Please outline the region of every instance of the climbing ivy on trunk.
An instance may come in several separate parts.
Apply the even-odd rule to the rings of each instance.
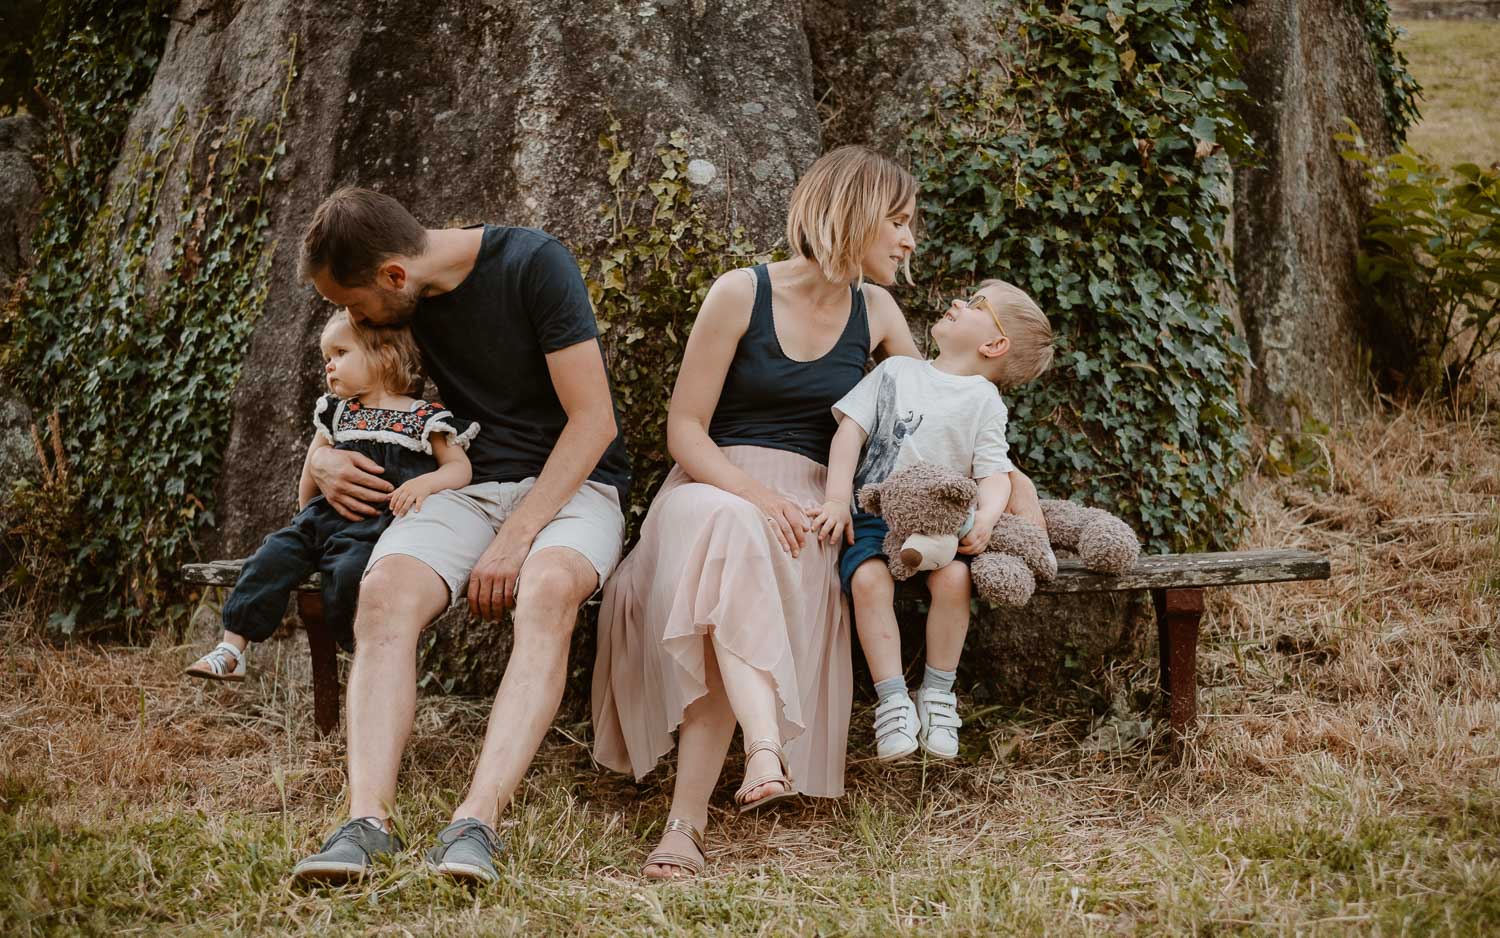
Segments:
[[[1245,87],[1236,79],[1236,34],[1224,3],[1201,0],[1113,0],[1107,3],[1030,2],[997,28],[995,67],[971,71],[934,93],[932,114],[910,136],[925,234],[920,257],[935,281],[933,300],[992,276],[1010,280],[1029,292],[1049,315],[1058,341],[1054,367],[1040,382],[1010,392],[1012,454],[1044,491],[1110,507],[1131,521],[1154,549],[1207,547],[1232,543],[1236,529],[1234,486],[1242,473],[1247,434],[1235,387],[1248,353],[1223,300],[1230,276],[1223,253],[1231,156],[1248,146],[1232,102]]]

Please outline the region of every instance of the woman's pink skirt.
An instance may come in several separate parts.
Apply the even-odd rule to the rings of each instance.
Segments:
[[[592,696],[596,760],[609,768],[643,778],[670,749],[686,708],[707,692],[704,668],[712,631],[722,647],[772,677],[779,699],[780,728],[795,790],[812,796],[841,796],[852,693],[849,615],[837,578],[837,549],[810,538],[797,559],[783,549],[755,505],[718,487],[695,482],[678,465],[672,469],[648,512],[640,540],[603,588]],[[763,447],[733,445],[722,450],[732,463],[776,492],[806,507],[823,503],[826,468],[802,455]]]

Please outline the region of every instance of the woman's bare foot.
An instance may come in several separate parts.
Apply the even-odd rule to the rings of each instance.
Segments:
[[[745,778],[748,779],[778,774],[782,771],[780,761],[774,751],[763,749],[753,754],[746,762]],[[790,790],[789,785],[779,780],[773,780],[746,792],[743,801],[744,805],[750,805],[764,798]]]
[[[666,833],[659,842],[657,851],[688,856],[702,856],[693,840],[684,832],[674,830]],[[669,879],[684,878],[696,875],[697,871],[667,862],[646,864],[641,872],[647,879]]]
[[[658,845],[647,857],[641,871],[644,878],[651,880],[667,880],[692,877],[700,873],[706,862],[701,827],[683,818],[672,818],[667,823],[661,840]]]

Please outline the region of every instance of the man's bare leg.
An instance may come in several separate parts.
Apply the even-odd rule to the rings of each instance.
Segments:
[[[394,801],[400,760],[413,724],[416,688],[416,648],[421,631],[448,606],[449,590],[440,576],[422,561],[403,555],[390,555],[380,560],[363,580],[354,625],[356,641],[347,694],[348,773],[351,817],[387,818]]]
[[[532,555],[522,567],[517,603],[513,613],[513,647],[490,716],[485,739],[467,796],[454,812],[453,818],[476,818],[493,828],[530,765],[559,707],[566,678],[569,646],[579,607],[598,586],[598,573],[582,554],[567,548],[549,548]]]

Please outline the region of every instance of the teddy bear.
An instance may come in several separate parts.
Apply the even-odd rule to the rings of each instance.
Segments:
[[[1037,580],[1052,580],[1058,570],[1054,547],[1074,552],[1088,570],[1118,574],[1131,568],[1140,554],[1137,537],[1125,523],[1107,512],[1068,501],[1047,499],[1040,502],[1048,531],[1006,513],[997,521],[987,549],[972,559],[971,574],[978,595],[995,605],[1022,606],[1030,600]],[[864,486],[857,495],[861,510],[882,516],[889,529],[883,545],[893,577],[900,582],[917,572],[936,569],[955,559],[959,541],[972,528],[978,483],[937,464],[919,463],[893,473],[883,482]]]

